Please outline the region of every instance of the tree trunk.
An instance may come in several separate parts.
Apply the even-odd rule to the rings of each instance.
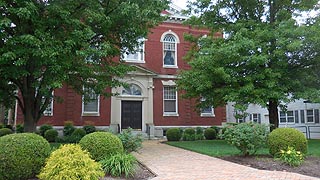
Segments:
[[[26,113],[24,115],[24,131],[27,132],[36,132],[36,129],[37,121],[33,116],[31,112],[31,108],[26,108]]]
[[[278,109],[278,101],[273,99],[270,99],[269,102],[268,106],[269,116],[269,120],[270,126],[271,124],[270,131],[271,131],[277,128],[278,128],[279,124]]]
[[[4,105],[0,103],[0,124],[4,124],[5,122],[4,123],[5,115],[5,109]]]

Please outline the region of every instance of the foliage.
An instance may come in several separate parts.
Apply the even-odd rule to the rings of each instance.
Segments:
[[[274,156],[282,150],[284,150],[289,147],[291,147],[298,151],[302,152],[304,154],[308,153],[307,152],[307,140],[304,134],[298,130],[293,128],[279,128],[277,129],[272,131],[269,135],[268,139],[268,143],[270,154]]]
[[[240,123],[240,124],[233,126],[231,126],[227,127],[223,135],[222,135],[225,140],[232,145],[239,149],[243,155],[251,155],[256,153],[258,149],[264,147],[267,142],[268,132],[269,131],[266,125],[262,124],[254,123]]]
[[[188,129],[185,129],[183,133],[182,138],[184,141],[194,141],[195,139],[195,135],[196,137],[195,133],[195,129],[191,128],[186,128]]]
[[[72,136],[70,136],[65,139],[69,140],[70,143],[77,143],[86,135],[86,131],[84,129],[80,128],[76,129],[75,129],[71,135]]]
[[[76,179],[91,180],[95,180],[100,178],[104,176],[104,173],[102,169],[100,164],[91,159],[88,152],[82,150],[79,145],[71,144],[66,144],[68,145],[63,145],[58,149],[53,152],[47,160],[44,168],[43,168],[38,176],[40,179],[47,180]]]
[[[13,132],[11,129],[7,128],[1,128],[0,131],[0,137],[6,135],[14,133]]]
[[[63,135],[66,136],[71,136],[73,132],[74,132],[76,128],[74,126],[72,122],[68,121],[66,122],[65,122],[63,130]]]
[[[129,177],[134,175],[135,171],[135,166],[137,162],[136,158],[133,155],[129,154],[122,153],[118,153],[116,154],[115,154],[110,157],[104,159],[100,161],[100,164],[102,164],[103,169],[106,173],[111,175],[112,176],[118,177],[122,175],[125,175],[126,178],[130,178]]]
[[[304,155],[299,151],[296,151],[293,147],[289,147],[285,150],[280,150],[279,155],[278,153],[279,160],[291,166],[299,166],[303,163],[304,159]]]
[[[197,140],[203,140],[204,138],[204,129],[201,127],[196,127],[195,138]]]
[[[83,126],[84,131],[85,129],[86,134],[90,134],[91,133],[96,132],[96,127],[92,125],[87,125]]]
[[[23,133],[24,131],[24,125],[22,124],[17,124],[16,127],[16,133]]]
[[[132,134],[132,129],[130,128],[123,130],[118,136],[122,143],[125,151],[128,153],[135,151],[136,151],[142,147],[142,143],[143,139],[141,135],[142,134],[135,134],[137,135]]]
[[[55,129],[50,129],[46,131],[45,130],[44,137],[48,142],[55,142],[57,137],[58,137],[58,131]]]
[[[95,132],[87,135],[82,138],[79,143],[82,148],[90,153],[92,159],[99,161],[105,158],[111,157],[114,154],[123,152],[123,146],[121,141],[117,136],[112,134],[113,133],[105,132]]]
[[[216,139],[217,134],[215,129],[211,128],[206,128],[208,129],[205,129],[204,133],[205,139],[210,140]]]
[[[39,129],[40,135],[44,137],[45,132],[50,129],[54,129],[53,128],[51,125],[47,124],[42,124],[44,125],[41,125]]]
[[[167,6],[170,1],[148,0],[143,1],[137,0],[119,0],[107,1],[85,0],[41,0],[37,1],[1,1],[0,7],[2,15],[0,41],[0,72],[1,76],[0,83],[0,101],[11,102],[13,98],[18,98],[18,104],[24,114],[24,123],[26,132],[35,131],[36,125],[45,110],[52,100],[59,100],[59,97],[53,96],[52,91],[62,87],[65,82],[79,94],[85,94],[83,86],[92,88],[98,94],[110,96],[110,92],[105,91],[106,87],[117,87],[122,85],[121,77],[132,69],[121,61],[115,61],[115,57],[119,57],[125,51],[133,52],[135,47],[139,44],[138,39],[146,36],[150,28],[165,19],[160,14]],[[15,92],[17,89],[21,92],[19,97]],[[115,76],[121,78],[110,78]]]
[[[50,145],[43,137],[35,134],[29,133],[21,133],[17,134],[12,134],[1,137],[0,138],[0,179],[12,180],[21,179],[26,179],[34,177],[35,175],[39,173],[41,168],[44,164],[46,159],[49,155],[51,150]]]
[[[314,0],[297,1],[293,0],[284,1],[278,0],[252,0],[231,2],[227,0],[212,1],[206,0],[198,0],[190,3],[188,12],[191,16],[186,24],[207,28],[210,32],[206,33],[206,37],[187,35],[186,39],[194,44],[186,58],[191,68],[182,72],[178,81],[178,88],[187,92],[183,97],[192,98],[197,98],[201,96],[206,99],[205,103],[197,102],[200,107],[212,106],[216,107],[223,105],[227,102],[234,102],[244,106],[250,103],[258,104],[269,109],[269,122],[275,125],[271,127],[278,127],[278,106],[280,102],[286,102],[303,97],[308,98],[312,95],[319,95],[319,75],[318,71],[320,58],[319,49],[319,29],[320,17],[311,18],[302,25],[293,18],[299,19],[304,12],[316,8],[318,1]],[[226,36],[222,37],[222,33],[216,31],[221,31]]]
[[[166,131],[166,136],[168,141],[179,141],[181,139],[182,135],[182,134],[179,128],[171,128]]]

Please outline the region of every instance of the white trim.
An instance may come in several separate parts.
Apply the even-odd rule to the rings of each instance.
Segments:
[[[100,116],[100,95],[98,95],[97,100],[97,111],[84,111],[84,95],[82,95],[82,111],[81,115],[84,116]]]
[[[176,86],[176,84],[173,80],[169,80],[167,81],[161,80],[163,86]]]
[[[173,112],[165,112],[165,102],[166,100],[169,101],[169,100],[174,101],[170,99],[166,99],[164,97],[165,96],[164,92],[164,88],[167,87],[171,88],[175,88],[175,86],[163,86],[162,90],[163,89],[162,94],[163,94],[163,116],[179,116],[178,111],[178,93],[175,89],[175,107],[176,109],[175,110],[177,111]]]
[[[306,109],[305,112],[305,122],[306,124],[315,123],[315,109]],[[313,113],[312,116],[313,121],[311,122],[308,121],[308,116],[307,112],[308,110],[312,110]],[[310,115],[309,117],[311,117]]]
[[[49,117],[53,116],[54,110],[53,112],[54,104],[54,97],[53,99],[54,95],[54,91],[52,91],[52,97],[50,103],[50,104],[49,103],[47,107],[43,112],[43,116],[45,116]],[[47,111],[47,108],[50,106],[50,111]]]
[[[137,47],[138,51],[134,53],[128,53],[130,54],[138,54],[138,59],[128,59],[127,56],[128,54],[127,55],[125,51],[123,54],[123,60],[129,63],[145,63],[145,41],[144,39],[142,39],[138,41],[144,42],[141,44],[142,45]],[[140,48],[141,46],[142,52],[139,52]]]
[[[161,37],[160,42],[162,42],[162,51],[163,55],[162,59],[163,67],[166,68],[178,68],[178,63],[177,65],[178,61],[177,59],[178,57],[178,48],[177,44],[180,43],[179,36],[175,33],[173,31],[169,30],[169,31],[164,32]],[[164,63],[165,55],[166,55],[165,52],[165,43],[172,43],[174,42],[170,42],[164,41],[164,39],[167,35],[171,35],[175,37],[174,48],[174,64],[172,65],[167,65]]]

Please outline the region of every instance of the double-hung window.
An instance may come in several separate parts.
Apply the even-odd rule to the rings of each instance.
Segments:
[[[140,63],[145,63],[144,55],[145,51],[144,53],[145,44],[144,41],[145,41],[144,39],[140,39],[138,40],[140,44],[134,49],[135,50],[131,52],[130,53],[128,49],[124,48],[123,59],[124,60],[127,62]]]
[[[95,91],[91,88],[84,87],[84,93],[85,93],[82,97],[82,114],[85,115],[99,115],[100,96],[100,95],[95,93]]]
[[[177,94],[176,87],[174,86],[164,86],[163,89],[163,103],[164,115],[178,115],[177,106]]]
[[[207,107],[202,107],[201,110],[201,116],[203,117],[214,116],[214,108],[211,106],[205,106]],[[205,98],[202,97],[201,99],[201,103],[204,103],[205,102]]]
[[[314,119],[315,121],[315,116],[314,109],[310,109],[306,110],[306,117],[307,123],[314,123],[315,122]]]
[[[162,40],[163,44],[163,66],[166,67],[171,67],[176,68],[177,66],[177,45],[178,41],[176,37],[172,34],[166,34],[163,38]]]
[[[286,111],[280,111],[280,118],[279,116],[280,120],[280,123],[295,123],[295,118],[294,111],[290,111],[284,112]]]
[[[257,123],[261,123],[261,114],[257,113],[254,113],[250,114],[250,121],[253,122]]]

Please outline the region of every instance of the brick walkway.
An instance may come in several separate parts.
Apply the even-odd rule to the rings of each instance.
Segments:
[[[158,176],[151,180],[317,180],[317,178],[306,176],[294,173],[275,171],[268,171],[255,169],[208,156],[177,148],[164,144],[154,140],[155,141],[144,141],[142,150],[138,153],[134,154],[138,159],[141,162]]]

